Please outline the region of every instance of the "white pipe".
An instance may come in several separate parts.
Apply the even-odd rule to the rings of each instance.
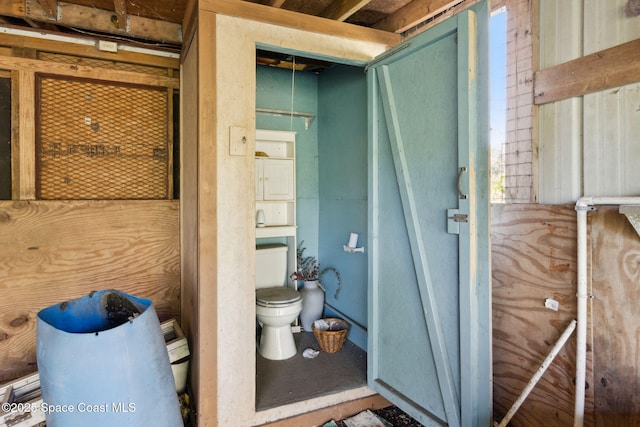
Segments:
[[[587,244],[586,239],[587,211],[590,207],[582,206],[576,205],[577,217],[577,316],[578,320],[576,338],[577,347],[576,354],[575,406],[574,411],[574,427],[579,427],[583,426],[585,393],[586,361],[586,346],[587,300]]]
[[[499,427],[505,427],[535,386],[560,350],[564,345],[576,327],[576,320],[572,320],[549,353],[527,385],[498,426]]]
[[[592,210],[594,205],[640,205],[640,197],[590,197],[581,197],[576,203],[577,219],[577,298],[576,369],[576,381],[574,423],[574,427],[583,427],[584,413],[586,366],[587,310],[588,293],[587,280],[587,210]]]

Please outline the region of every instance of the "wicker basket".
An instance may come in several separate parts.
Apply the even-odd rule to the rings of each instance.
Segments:
[[[349,323],[341,319],[335,318],[326,318],[324,319],[330,326],[330,330],[318,330],[315,326],[315,321],[312,327],[312,330],[317,341],[322,351],[329,353],[335,353],[341,350],[347,337],[349,331],[350,325]]]

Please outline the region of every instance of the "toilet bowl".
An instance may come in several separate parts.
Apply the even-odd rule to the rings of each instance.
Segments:
[[[300,293],[294,289],[286,286],[287,282],[287,245],[274,245],[256,246],[256,317],[262,328],[258,345],[258,352],[265,358],[272,360],[283,360],[293,357],[297,351],[291,327],[291,323],[295,321],[302,309],[302,299]]]
[[[299,292],[287,287],[260,288],[256,292],[256,316],[262,326],[262,330],[258,350],[263,357],[273,360],[283,360],[293,357],[297,351],[290,325],[298,316],[302,308],[302,300]]]

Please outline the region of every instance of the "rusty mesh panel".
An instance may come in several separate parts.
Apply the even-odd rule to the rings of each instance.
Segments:
[[[168,168],[167,163],[167,94],[163,91],[145,88],[48,78],[40,78],[39,128],[37,144],[38,168],[37,178],[39,198],[44,199],[159,199],[167,197]]]
[[[48,52],[38,52],[38,59],[43,60],[71,64],[75,64],[95,67],[105,69],[112,69],[116,70],[136,72],[155,75],[166,76],[167,74],[167,69],[158,67],[147,66],[128,63],[73,56]]]

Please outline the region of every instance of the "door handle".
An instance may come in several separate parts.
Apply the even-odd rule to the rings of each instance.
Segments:
[[[468,194],[467,194],[462,191],[462,174],[468,171],[467,167],[460,167],[459,169],[457,181],[457,188],[459,195],[459,199],[466,199],[468,198]]]

